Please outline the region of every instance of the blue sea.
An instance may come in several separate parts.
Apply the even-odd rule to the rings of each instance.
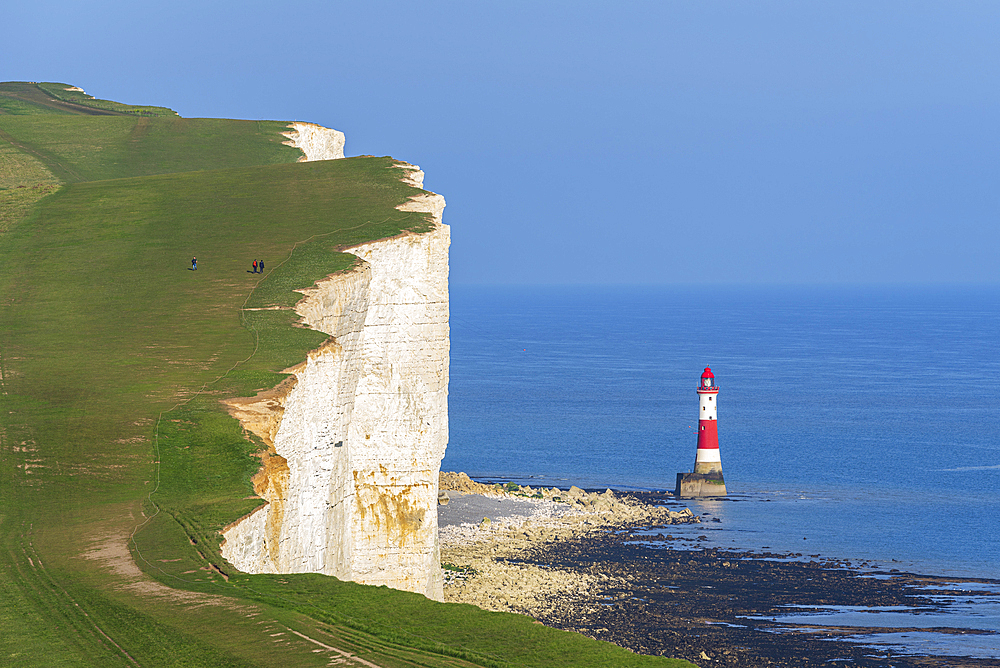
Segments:
[[[698,402],[695,389],[703,369],[710,365],[717,379],[719,440],[729,499],[688,503],[706,522],[691,530],[710,538],[706,545],[774,553],[796,553],[871,563],[871,567],[959,577],[1000,578],[1000,289],[993,288],[452,287],[450,417],[450,440],[442,469],[465,471],[475,478],[508,480],[543,486],[633,489],[673,489],[676,474],[694,467]],[[950,624],[1000,631],[1000,590],[995,600],[971,613],[981,621]],[[1000,656],[1000,641],[995,640],[978,654]]]

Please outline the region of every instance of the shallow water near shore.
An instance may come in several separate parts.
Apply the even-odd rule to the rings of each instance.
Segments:
[[[672,533],[705,540],[670,542],[670,547],[705,546],[843,560],[876,568],[961,577],[1000,579],[1000,438],[1000,291],[963,289],[733,289],[717,288],[454,288],[452,298],[451,436],[443,469],[465,471],[476,478],[506,480],[537,486],[671,490],[675,474],[693,467],[697,402],[694,390],[703,367],[710,364],[718,380],[720,448],[730,496],[726,500],[686,502],[704,523]]]
[[[859,633],[848,637],[852,640],[871,647],[890,649],[894,654],[940,654],[981,658],[995,658],[1000,656],[1000,590],[978,600],[944,597],[937,599],[945,608],[913,608],[899,607],[886,608],[855,606],[817,606],[814,612],[791,614],[768,618],[781,623],[826,627],[869,627],[902,628],[907,630],[893,633]],[[954,629],[965,629],[965,632],[955,632]]]

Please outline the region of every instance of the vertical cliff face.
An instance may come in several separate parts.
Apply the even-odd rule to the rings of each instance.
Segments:
[[[449,337],[447,279],[447,251],[450,241],[447,227],[439,225],[432,232],[359,247],[354,251],[372,267],[369,304],[361,347],[362,368],[355,395],[356,399],[348,430],[354,488],[352,534],[354,561],[354,580],[426,593],[434,599],[443,596],[437,545],[437,479],[448,438],[447,405]]]
[[[437,194],[421,193],[399,208],[430,213],[435,223],[429,233],[403,235],[346,249],[360,259],[351,271],[326,278],[307,290],[296,308],[304,324],[331,336],[301,364],[285,371],[293,375],[279,387],[253,398],[229,400],[230,411],[269,446],[253,486],[268,504],[224,530],[223,556],[239,569],[251,573],[319,572],[367,584],[385,585],[442,599],[437,539],[437,479],[448,438],[447,405],[449,345],[448,265],[449,229],[440,222],[445,200]],[[416,167],[400,163],[400,177],[419,188],[423,175]]]
[[[345,134],[339,131],[310,123],[297,122],[289,124],[291,131],[282,134],[289,139],[284,144],[299,148],[304,153],[299,162],[319,160],[326,160],[344,158]]]

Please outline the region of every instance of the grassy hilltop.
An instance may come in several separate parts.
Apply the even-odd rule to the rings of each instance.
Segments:
[[[291,291],[351,265],[355,257],[338,251],[346,245],[429,228],[426,215],[394,209],[412,194],[389,158],[361,158],[297,164],[301,152],[283,144],[287,123],[181,118],[168,109],[97,100],[67,84],[10,82],[0,87],[0,665],[55,666],[325,666],[347,651],[379,666],[682,666],[685,662],[635,655],[609,644],[540,626],[525,617],[433,602],[419,595],[345,582],[321,575],[250,576],[237,572],[219,556],[219,529],[258,506],[249,482],[258,447],[221,408],[219,398],[250,395],[281,382],[280,370],[301,361],[326,335],[294,327],[290,309],[249,310],[267,306],[291,307],[301,295]],[[248,273],[253,259],[265,259],[267,274]],[[198,256],[198,271],[189,271],[191,256]]]

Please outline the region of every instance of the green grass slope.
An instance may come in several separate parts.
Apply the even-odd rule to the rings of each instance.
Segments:
[[[126,115],[149,116],[177,116],[176,112],[165,107],[128,105],[112,101],[96,99],[75,86],[51,82],[0,82],[0,115],[62,114],[69,115]]]
[[[0,140],[36,158],[64,182],[94,181],[147,175],[294,162],[302,155],[299,150],[281,144],[286,140],[280,133],[288,130],[287,123],[264,121],[231,121],[220,119],[153,118],[124,116],[74,117],[55,115],[33,115],[29,116],[0,116]]]
[[[354,257],[339,251],[344,245],[429,229],[425,215],[394,209],[415,191],[400,182],[391,158],[361,158],[296,164],[297,152],[281,145],[283,124],[56,113],[0,117],[0,193],[37,192],[0,237],[0,629],[0,665],[57,666],[325,666],[349,653],[378,666],[682,666],[685,662],[636,655],[615,646],[538,625],[524,617],[429,601],[422,596],[312,575],[252,576],[235,572],[219,555],[219,529],[256,506],[248,479],[258,465],[253,445],[220,406],[220,398],[252,394],[281,382],[280,370],[302,360],[326,336],[293,326],[294,289],[351,266]],[[267,261],[265,275],[248,273],[253,258]],[[15,187],[21,181],[42,183],[42,189]],[[192,255],[199,258],[198,271],[189,270]]]

